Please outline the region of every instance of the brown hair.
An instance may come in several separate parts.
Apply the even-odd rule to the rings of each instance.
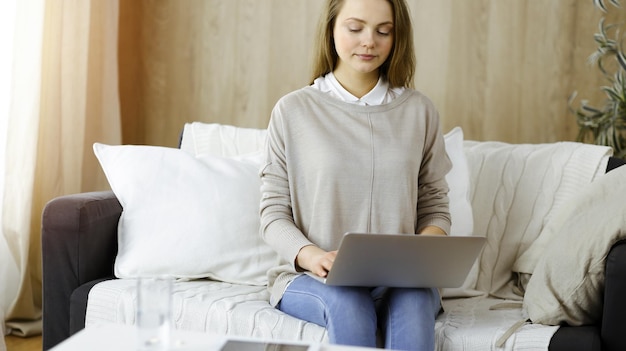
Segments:
[[[414,87],[413,77],[415,70],[415,55],[413,43],[413,32],[409,10],[405,0],[386,0],[391,4],[393,15],[393,45],[390,55],[380,68],[380,74],[386,77],[392,87]],[[317,36],[314,49],[312,81],[331,72],[335,69],[338,60],[338,56],[334,44],[333,31],[337,17],[345,0],[328,0],[319,22]]]

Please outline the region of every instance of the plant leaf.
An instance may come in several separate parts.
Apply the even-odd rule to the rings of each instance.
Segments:
[[[604,12],[607,12],[607,9],[605,3],[604,5],[604,0],[593,0],[593,5],[600,9]]]
[[[604,66],[603,61],[604,56],[600,56],[597,60],[597,65],[599,69],[603,74],[609,81],[612,81],[610,73],[606,70]]]
[[[617,52],[617,60],[622,68],[622,69],[626,71],[626,55],[622,49],[621,47]]]
[[[603,112],[596,108],[595,108],[584,103],[583,102],[582,107],[581,105],[582,110],[594,113],[595,114],[599,114]]]
[[[601,90],[605,92],[609,97],[612,100],[622,101],[623,99],[623,97],[619,95],[620,94],[610,87],[604,86],[605,87],[601,87]]]
[[[604,30],[605,16],[601,17],[599,22],[598,24],[598,28],[599,34],[604,36]]]

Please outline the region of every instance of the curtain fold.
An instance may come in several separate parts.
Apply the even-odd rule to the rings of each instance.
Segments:
[[[32,292],[31,266],[29,268],[31,235],[30,229],[31,221],[31,191],[34,175],[34,161],[36,142],[36,132],[38,128],[39,100],[41,69],[43,21],[44,17],[43,0],[30,0],[16,3],[14,38],[12,52],[11,83],[9,95],[9,107],[7,123],[7,136],[5,140],[5,163],[2,169],[4,176],[2,207],[2,236],[8,249],[8,257],[1,257],[2,265],[13,265],[15,276],[6,277],[7,281],[2,293],[10,303],[5,308],[6,312],[5,317],[17,320],[36,320],[40,318],[40,311],[34,302],[24,304],[17,301],[19,295],[25,299],[31,298]],[[33,264],[41,262],[35,258]],[[19,305],[26,305],[23,310]]]
[[[12,84],[13,60],[13,55],[10,54],[0,55],[0,225],[2,225],[2,214],[4,206],[3,202],[4,192],[6,161],[6,143],[8,132],[8,119],[11,103],[10,93]],[[19,271],[5,236],[0,231],[0,331],[3,337],[5,334],[4,317],[16,293],[16,289],[15,284],[10,284],[18,279]],[[7,52],[12,53],[14,46],[14,38],[16,22],[17,4],[17,0],[6,0],[0,3],[0,47],[5,48]],[[0,339],[0,351],[6,350],[4,343],[4,339]]]
[[[15,295],[5,317],[9,328],[15,335],[32,335],[41,332],[41,213],[46,203],[53,198],[61,195],[109,188],[92,151],[92,145],[95,141],[113,144],[121,144],[121,130],[118,88],[117,50],[119,1],[77,0],[20,0],[16,24],[14,60],[19,63],[13,70],[11,109],[9,114],[5,164],[3,170],[5,176],[2,212],[2,239],[7,243],[11,257],[0,257],[0,265],[15,263],[19,273],[10,286],[17,287],[17,291],[9,291],[0,285],[1,293]],[[28,50],[18,48],[18,42],[28,46]]]

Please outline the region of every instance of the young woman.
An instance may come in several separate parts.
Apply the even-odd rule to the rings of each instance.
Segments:
[[[434,350],[434,321],[441,307],[437,289],[406,289],[379,287],[344,287],[328,286],[303,273],[307,271],[324,278],[331,267],[344,232],[431,234],[446,234],[450,228],[446,176],[451,166],[446,153],[436,109],[428,98],[411,88],[415,63],[410,18],[405,0],[328,0],[320,25],[312,84],[285,96],[275,105],[269,125],[266,163],[262,171],[261,232],[264,238],[284,259],[284,264],[269,272],[271,303],[289,315],[324,326],[332,343],[375,347],[377,327],[381,330],[386,348],[401,350]]]

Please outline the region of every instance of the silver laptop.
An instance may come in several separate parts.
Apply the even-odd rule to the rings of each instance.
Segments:
[[[332,268],[325,279],[312,274],[310,275],[329,285],[354,286],[415,287],[454,288],[462,285],[483,247],[485,242],[485,237],[471,236],[411,235],[403,234],[380,234],[346,233],[342,240]]]

